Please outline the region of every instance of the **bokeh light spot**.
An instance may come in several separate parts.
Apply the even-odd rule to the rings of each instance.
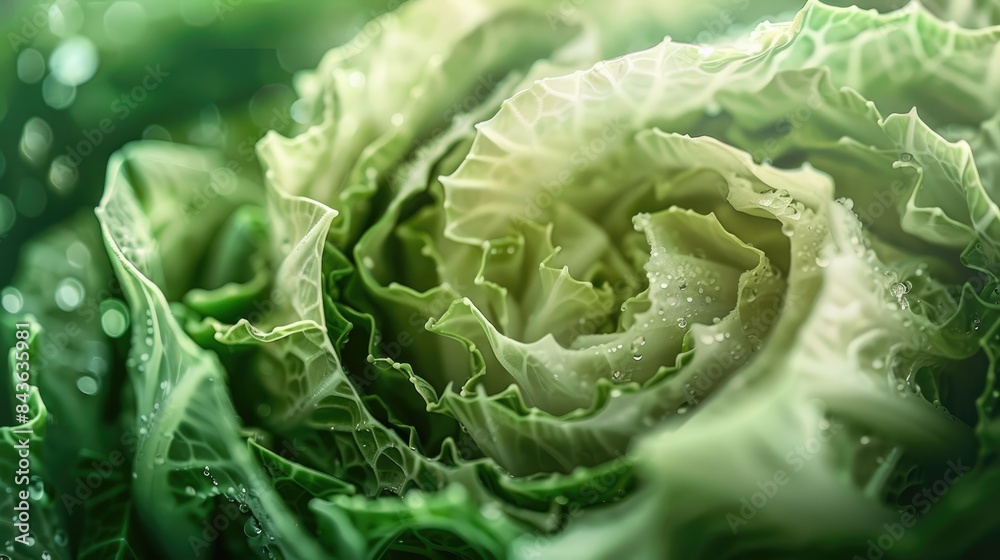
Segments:
[[[85,289],[82,283],[75,278],[67,277],[60,281],[56,288],[55,299],[57,306],[64,311],[72,311],[78,308],[84,300],[85,294]]]
[[[54,74],[50,74],[44,81],[42,85],[42,96],[46,104],[53,108],[58,110],[67,108],[76,100],[77,88],[74,86],[66,84],[59,80]]]
[[[71,86],[78,86],[90,80],[96,72],[98,67],[98,52],[93,43],[85,37],[77,36],[64,40],[50,56],[50,65],[53,73],[59,81]]]
[[[104,18],[104,26],[106,34],[112,41],[122,44],[134,43],[145,34],[146,30],[147,15],[144,7],[137,2],[121,1],[111,5],[105,13]]]
[[[38,50],[28,48],[24,50],[18,55],[17,62],[17,74],[20,80],[26,83],[31,84],[38,82],[43,77],[45,70],[45,61],[43,56]]]
[[[11,286],[4,288],[0,294],[0,303],[5,311],[11,314],[19,313],[23,306],[23,298],[20,292],[15,288]]]

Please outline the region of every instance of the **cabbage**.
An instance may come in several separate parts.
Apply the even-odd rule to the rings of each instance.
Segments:
[[[130,144],[112,156],[99,209],[100,240],[82,218],[25,257],[39,267],[45,249],[79,243],[108,253],[110,269],[96,269],[91,287],[116,278],[129,315],[131,338],[120,386],[101,394],[123,418],[99,421],[55,383],[31,394],[34,446],[88,464],[101,481],[95,494],[41,501],[34,537],[64,556],[132,558],[145,541],[165,557],[358,558],[979,558],[997,542],[993,502],[1000,497],[996,371],[1000,339],[1000,116],[1000,27],[994,2],[912,4],[878,11],[808,2],[585,2],[508,0],[414,0],[374,20],[296,81],[309,122],[292,138],[271,131],[255,147],[264,171],[259,175],[208,149],[151,141]],[[49,443],[46,406],[87,418],[74,442]],[[31,346],[43,354],[50,328],[67,318],[30,317]],[[78,505],[94,515],[85,534],[65,521]],[[1,459],[14,469],[16,433],[5,427]],[[124,446],[123,461],[104,473],[100,453]],[[74,357],[56,356],[37,367],[44,377]],[[106,337],[84,331],[91,347],[108,354]]]

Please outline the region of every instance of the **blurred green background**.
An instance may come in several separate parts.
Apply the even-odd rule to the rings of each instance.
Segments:
[[[401,2],[397,0],[304,1],[254,0],[139,0],[117,1],[73,0],[0,0],[0,264],[0,287],[10,283],[21,247],[27,239],[78,211],[91,212],[100,200],[108,156],[127,142],[144,138],[165,139],[191,144],[213,146],[250,161],[248,150],[269,127],[288,134],[299,116],[291,86],[293,73],[316,66],[323,53],[351,38],[369,20]]]

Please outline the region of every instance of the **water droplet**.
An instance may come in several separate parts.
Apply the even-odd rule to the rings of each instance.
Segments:
[[[30,498],[34,501],[40,501],[45,495],[45,489],[43,480],[37,476],[32,476],[28,489]]]
[[[249,537],[253,537],[257,536],[261,534],[262,530],[258,521],[256,518],[251,516],[247,521],[244,526],[244,530],[245,534]]]
[[[891,295],[898,300],[909,291],[908,285],[903,283],[894,283],[890,285],[889,290]]]
[[[909,162],[913,160],[913,155],[909,153],[905,152],[900,155],[900,161],[905,162]]]
[[[129,327],[129,317],[127,309],[121,301],[111,299],[103,301],[100,306],[101,308],[101,326],[105,333],[110,337],[117,338],[123,335]]]
[[[69,541],[67,534],[62,530],[57,530],[54,536],[54,541],[57,546],[64,547],[68,545]]]
[[[680,316],[677,320],[677,326],[680,328],[684,328],[687,326],[687,322],[685,318]]]
[[[617,383],[626,383],[631,381],[631,374],[627,372],[622,372],[617,370],[612,373],[612,380]]]
[[[84,375],[78,378],[76,383],[78,390],[87,395],[93,395],[98,392],[99,386],[97,380],[92,377]]]
[[[161,455],[156,455],[154,458],[154,464],[158,465],[162,465],[166,462],[165,461],[164,457]]]

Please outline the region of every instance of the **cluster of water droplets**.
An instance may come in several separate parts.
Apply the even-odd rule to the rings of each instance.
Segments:
[[[136,326],[132,332],[132,348],[129,357],[126,361],[126,365],[131,369],[133,368],[140,373],[144,373],[148,367],[148,363],[155,349],[156,339],[156,334],[152,311],[149,307],[144,312],[144,322],[141,330]]]
[[[274,552],[270,550],[270,545],[275,541],[274,537],[265,531],[259,519],[252,512],[249,502],[256,497],[254,491],[243,484],[231,485],[223,489],[209,465],[205,465],[202,474],[211,485],[208,491],[199,491],[193,486],[189,485],[185,487],[184,494],[190,497],[196,497],[200,500],[205,500],[217,496],[224,498],[228,503],[236,505],[239,514],[246,515],[242,527],[244,534],[254,546],[259,546],[263,555],[268,558],[275,558]]]
[[[706,331],[700,335],[698,341],[704,345],[711,345],[715,343],[720,343],[731,338],[731,333],[726,331],[712,332]]]
[[[801,220],[805,207],[803,203],[794,199],[788,191],[784,189],[771,189],[762,193],[756,203],[770,212],[782,222],[781,230],[784,235],[791,237],[795,234],[795,226],[790,222],[797,222]]]
[[[595,349],[595,355],[625,353],[630,355],[633,362],[642,362],[649,332],[668,326],[685,331],[699,323],[718,325],[730,310],[721,308],[722,298],[727,297],[716,272],[705,264],[706,252],[700,248],[695,248],[686,253],[663,247],[654,246],[651,250],[646,276],[649,287],[650,308],[637,314],[634,328],[644,334],[635,338],[630,342]],[[801,218],[803,207],[791,199],[787,191],[772,190],[763,195],[763,205],[776,213],[794,220]],[[750,287],[744,297],[749,301],[756,300],[760,294],[758,286],[780,275],[771,266],[759,270],[755,269],[747,273],[746,285]],[[722,328],[710,328],[699,332],[696,342],[705,345],[728,343],[734,334]],[[728,355],[735,361],[743,360],[748,352],[757,351],[763,343],[758,336],[749,335],[746,342],[732,344]],[[623,366],[612,369],[611,380],[617,383],[627,383],[633,380],[632,368],[626,367],[629,363],[618,360],[610,362]],[[640,214],[633,219],[637,231],[649,231],[650,215]]]
[[[901,282],[891,282],[889,286],[889,293],[895,299],[901,310],[907,310],[910,306],[906,296],[912,288],[912,283],[908,281]]]

